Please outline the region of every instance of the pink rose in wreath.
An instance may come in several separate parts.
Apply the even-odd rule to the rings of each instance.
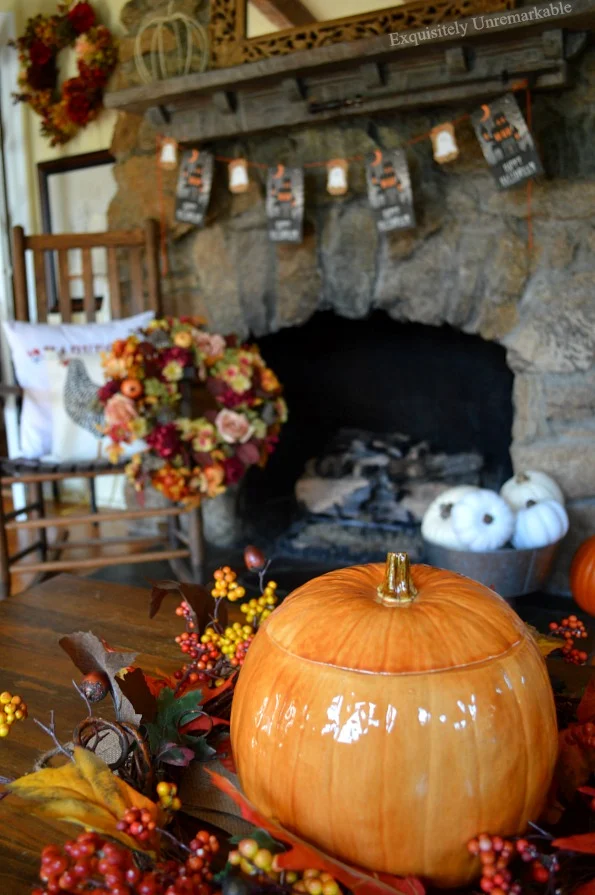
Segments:
[[[105,421],[108,427],[120,427],[126,429],[129,425],[138,415],[134,401],[119,393],[110,397],[105,406]]]
[[[219,334],[213,334],[196,330],[194,336],[197,346],[204,355],[209,358],[218,357],[223,354],[226,346],[225,339]]]
[[[248,441],[253,433],[253,427],[244,415],[227,409],[223,409],[217,415],[215,422],[218,431],[222,439],[229,444],[236,443],[244,443]]]

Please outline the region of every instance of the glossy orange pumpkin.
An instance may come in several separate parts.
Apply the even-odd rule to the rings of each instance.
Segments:
[[[140,381],[135,378],[126,378],[121,385],[121,392],[127,397],[133,400],[135,400],[141,396],[143,392],[143,387]]]
[[[595,536],[591,536],[580,546],[573,559],[570,571],[570,585],[572,594],[577,604],[585,611],[591,615],[595,615]]]
[[[466,850],[466,841],[480,832],[519,834],[541,812],[557,755],[556,719],[552,692],[542,656],[523,623],[501,598],[485,587],[459,575],[423,565],[409,566],[406,554],[390,554],[386,570],[378,563],[329,573],[300,587],[267,619],[252,644],[239,677],[232,708],[231,737],[243,792],[262,812],[338,857],[374,870],[423,876],[444,887],[464,884],[476,874],[477,866]]]

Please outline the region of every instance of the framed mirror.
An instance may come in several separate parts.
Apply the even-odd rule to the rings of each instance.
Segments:
[[[413,30],[474,15],[515,7],[516,0],[407,0],[396,6],[394,0],[211,0],[210,44],[211,48],[211,68],[221,68],[264,59],[336,43],[380,36],[403,30]]]

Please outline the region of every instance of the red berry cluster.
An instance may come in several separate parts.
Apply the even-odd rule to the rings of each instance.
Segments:
[[[509,892],[513,895],[520,895],[521,887],[519,883],[512,881],[512,875],[508,866],[515,853],[515,846],[512,841],[504,839],[500,836],[491,836],[484,833],[468,842],[468,849],[471,854],[478,856],[482,865],[482,876],[480,882],[480,887],[483,892],[493,895],[504,895]]]
[[[508,866],[516,856],[530,866],[530,874],[532,881],[541,884],[549,883],[553,875],[559,868],[557,858],[553,855],[541,855],[535,845],[522,837],[513,842],[500,836],[492,836],[484,833],[468,842],[468,849],[471,854],[478,856],[482,865],[482,876],[479,884],[482,891],[491,895],[520,895],[522,888],[520,882],[512,880],[512,874]]]
[[[520,838],[515,843],[517,852],[524,862],[530,864],[531,878],[533,881],[541,884],[548,884],[553,876],[559,868],[559,864],[556,855],[544,855],[540,854],[535,845],[531,843],[526,839]]]
[[[76,840],[66,842],[63,849],[56,845],[48,845],[42,850],[40,876],[44,887],[34,889],[32,895],[113,895],[218,895],[211,883],[213,877],[210,868],[210,863],[219,846],[218,840],[201,830],[191,844],[191,854],[183,864],[173,861],[160,864],[150,870],[142,871],[136,866],[132,852],[120,845],[105,840],[91,832],[82,833]]]
[[[218,678],[216,668],[222,657],[220,649],[213,643],[205,644],[200,642],[199,635],[195,632],[189,632],[185,631],[174,639],[179,646],[182,652],[190,659],[189,663],[174,673],[175,679],[180,680],[184,677],[191,684]]]
[[[215,855],[219,850],[220,846],[216,837],[201,829],[190,843],[191,855],[187,860],[185,865],[188,870],[195,874],[202,875],[203,879],[210,882],[213,877],[211,870],[211,864]]]
[[[595,748],[595,724],[591,722],[573,725],[568,729],[568,741],[572,744],[578,745],[582,747],[591,749]]]
[[[66,842],[62,849],[56,845],[48,845],[42,850],[41,860],[40,879],[44,884],[44,888],[33,889],[32,895],[44,895],[48,893],[75,895],[92,892],[96,895],[161,895],[163,890],[159,888],[158,879],[154,872],[141,872],[134,863],[132,852],[122,846],[103,840],[96,833],[84,832],[75,840]]]
[[[176,608],[175,613],[178,617],[184,618],[186,623],[186,628],[191,631],[195,628],[193,611],[190,605],[187,601],[182,601],[182,603]]]
[[[550,623],[549,630],[553,635],[562,637],[566,641],[562,647],[562,651],[565,661],[571,664],[581,665],[585,664],[588,658],[588,654],[584,651],[576,649],[574,641],[587,638],[588,634],[583,622],[574,615],[570,615],[559,623],[555,622]]]
[[[155,835],[156,824],[150,812],[136,807],[128,809],[116,826],[118,830],[128,835],[132,838],[136,840],[142,845],[146,845]]]

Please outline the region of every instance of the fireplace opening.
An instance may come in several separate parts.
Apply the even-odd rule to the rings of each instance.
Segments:
[[[399,477],[403,461],[409,464],[405,475],[417,475],[418,463],[429,484],[416,492],[429,500],[433,476],[437,488],[466,480],[497,488],[512,472],[510,456],[513,375],[506,363],[505,348],[449,327],[397,322],[380,310],[363,319],[346,319],[329,312],[317,312],[307,323],[257,339],[264,358],[283,382],[290,413],[277,449],[264,470],[252,469],[244,482],[238,512],[251,537],[264,544],[280,532],[298,532],[313,513],[295,498],[296,484],[305,475],[340,477],[343,473],[360,474],[362,457],[365,476],[372,469],[372,487],[363,511],[358,512],[357,495],[347,505],[320,513],[352,528],[362,525],[368,530],[371,519],[387,530],[415,521],[415,515],[393,507],[408,491]],[[291,550],[291,536],[278,539],[281,548]],[[370,516],[370,502],[381,509]],[[389,491],[394,503],[389,507]]]

